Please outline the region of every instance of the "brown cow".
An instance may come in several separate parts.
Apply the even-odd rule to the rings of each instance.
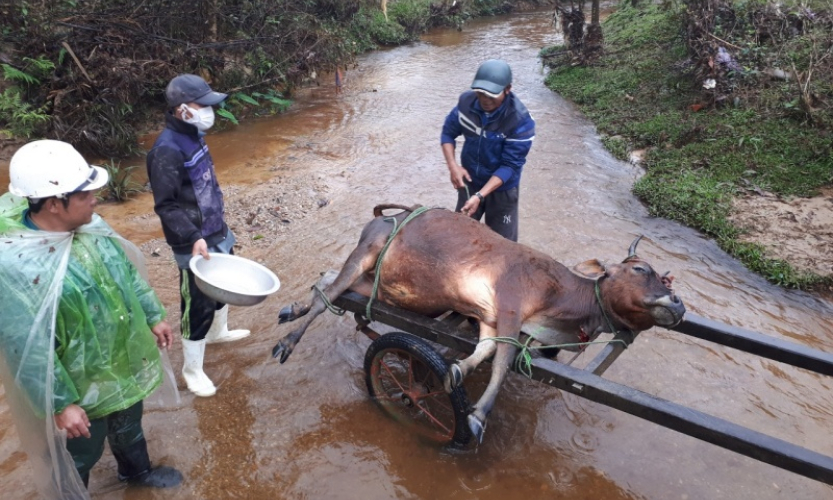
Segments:
[[[661,277],[644,261],[635,256],[635,248],[641,236],[632,243],[628,257],[620,264],[604,266],[595,259],[577,265],[573,272],[547,255],[502,237],[484,225],[464,215],[441,209],[432,209],[410,220],[390,243],[381,265],[377,299],[414,312],[435,317],[451,309],[479,321],[481,341],[471,356],[451,366],[445,382],[447,391],[455,387],[484,360],[494,355],[491,378],[485,391],[468,418],[469,427],[476,438],[482,440],[486,420],[517,349],[509,343],[482,340],[497,337],[519,338],[521,331],[548,345],[575,343],[613,329],[638,332],[655,326],[672,327],[682,320],[686,308],[670,288],[671,278]],[[381,205],[374,208],[375,219],[365,226],[358,244],[333,282],[323,290],[330,302],[348,289],[369,297],[372,293],[377,259],[393,228],[392,217],[382,216],[382,210],[393,208],[405,210],[394,217],[400,226],[412,209],[398,205]],[[322,299],[314,293],[309,306],[296,304],[281,311],[281,321],[291,321],[310,313],[299,326],[280,340],[273,350],[273,356],[285,362],[310,324],[326,307]],[[596,282],[599,288],[601,303],[597,300]]]

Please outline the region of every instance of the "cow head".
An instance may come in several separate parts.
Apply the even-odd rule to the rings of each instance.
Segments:
[[[671,286],[673,278],[666,273],[661,276],[646,262],[636,255],[636,247],[643,236],[639,235],[631,245],[627,257],[619,264],[604,266],[596,260],[589,261],[576,266],[575,271],[597,281],[604,309],[617,324],[634,331],[642,331],[654,326],[673,327],[681,321],[685,312],[685,308],[682,302],[676,295]]]

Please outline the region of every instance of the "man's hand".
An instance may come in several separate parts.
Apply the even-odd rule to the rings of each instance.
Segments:
[[[172,328],[166,321],[162,321],[151,329],[152,332],[156,338],[158,347],[168,350],[173,342],[173,337]]]
[[[450,179],[452,184],[455,189],[463,189],[466,185],[464,180],[471,182],[471,178],[469,174],[464,168],[455,162],[453,164],[449,164],[448,166],[450,174]]]
[[[480,198],[476,196],[471,196],[466,202],[461,209],[462,213],[470,217],[474,215],[478,208],[480,203]]]
[[[192,257],[198,255],[202,255],[204,259],[209,260],[210,258],[206,241],[204,239],[200,239],[195,242],[192,248]]]
[[[58,414],[54,416],[55,423],[59,430],[66,430],[68,439],[82,437],[90,438],[91,436],[89,429],[91,425],[86,413],[79,405],[71,404]]]

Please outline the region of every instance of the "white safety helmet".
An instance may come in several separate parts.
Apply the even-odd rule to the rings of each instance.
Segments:
[[[72,145],[61,141],[51,140],[37,140],[29,143],[20,148],[12,157],[9,168],[10,183],[8,191],[17,196],[35,199],[41,199],[55,196],[60,198],[69,193],[99,189],[107,183],[109,178],[107,170],[100,167],[90,165]]]

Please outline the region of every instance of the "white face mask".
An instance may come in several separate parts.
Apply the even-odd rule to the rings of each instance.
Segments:
[[[199,130],[205,132],[213,126],[215,118],[213,107],[208,106],[198,109],[192,108],[183,103],[180,107],[182,119],[184,121],[195,126]]]

